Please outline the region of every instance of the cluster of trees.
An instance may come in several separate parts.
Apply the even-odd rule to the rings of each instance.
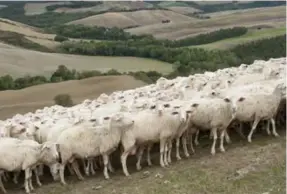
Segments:
[[[286,5],[286,1],[253,1],[245,3],[241,3],[237,1],[230,2],[226,3],[216,4],[198,4],[197,2],[187,1],[185,3],[197,9],[199,9],[206,13],[216,12],[221,11],[233,10],[246,9],[254,8],[267,7],[271,7],[283,5]]]
[[[150,45],[132,46],[127,43],[111,42],[89,42],[85,41],[77,42],[65,42],[60,46],[63,51],[69,53],[76,54],[100,56],[131,56],[156,59],[170,63],[175,64],[175,68],[179,73],[188,74],[199,69],[213,71],[219,68],[234,66],[238,65],[247,61],[250,63],[255,59],[263,59],[273,57],[285,56],[286,46],[286,40],[285,35],[268,39],[265,39],[244,45],[240,45],[230,50],[225,51],[215,50],[207,50],[199,48],[170,48],[158,45]]]
[[[126,41],[124,42],[117,42],[117,44],[127,44],[130,46],[156,45],[168,47],[179,47],[205,44],[229,38],[240,36],[245,34],[249,30],[245,27],[236,27],[218,30],[204,34],[199,35],[179,40],[159,40],[155,39],[152,35],[133,35],[121,29],[115,27],[113,28],[98,27],[96,26],[92,27],[81,25],[63,25],[54,27],[49,30],[54,33],[65,37],[74,38],[90,39],[101,40]]]
[[[131,33],[126,32],[123,30],[115,27],[111,28],[100,27],[96,26],[92,27],[81,25],[59,25],[61,26],[56,26],[51,28],[50,31],[56,34],[67,37],[72,38],[92,39],[103,40],[120,40],[139,39],[145,37],[143,36],[138,36],[129,34]]]
[[[46,7],[47,11],[53,11],[59,8],[82,8],[96,6],[102,4],[102,2],[100,1],[91,2],[87,1],[68,1],[68,2],[63,4],[59,4],[51,5]]]
[[[66,66],[62,65],[60,65],[57,69],[50,77],[40,76],[30,76],[28,75],[23,77],[15,78],[15,80],[12,76],[8,75],[0,76],[0,91],[7,90],[14,90],[26,88],[31,86],[43,84],[48,83],[54,83],[71,80],[79,80],[91,77],[99,76],[118,75],[124,75],[122,74],[134,76],[135,78],[146,82],[147,83],[151,83],[155,81],[161,76],[163,76],[162,74],[154,71],[146,72],[141,71],[137,72],[133,72],[121,73],[114,69],[110,69],[109,71],[105,72],[101,72],[96,70],[88,71],[77,72],[75,69],[69,70]]]
[[[52,52],[51,50],[45,47],[30,40],[26,38],[25,37],[23,34],[15,33],[17,32],[6,31],[0,30],[0,41],[11,45],[18,46],[20,47],[29,49],[34,50],[46,52]]]
[[[251,63],[255,60],[258,59],[267,60],[270,58],[275,58],[282,57],[286,56],[286,35],[287,34],[275,37],[261,40],[262,41],[255,41],[248,43],[240,45],[230,50],[239,58],[241,62],[247,64]]]

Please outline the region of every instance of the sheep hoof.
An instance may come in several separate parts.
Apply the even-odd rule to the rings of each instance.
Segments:
[[[224,148],[220,148],[220,150],[223,154],[225,151],[225,149]]]
[[[190,154],[185,154],[186,158],[189,158],[190,156]]]
[[[279,134],[277,133],[274,134],[275,137],[279,137]]]
[[[152,163],[148,163],[148,166],[152,166]]]
[[[181,157],[177,157],[177,160],[181,160]]]
[[[138,166],[136,167],[139,172],[142,168],[141,166],[140,166]]]

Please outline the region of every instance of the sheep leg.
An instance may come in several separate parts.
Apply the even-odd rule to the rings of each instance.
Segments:
[[[130,151],[131,150],[134,148],[132,146],[132,149],[126,150],[122,153],[121,157],[121,161],[124,174],[126,175],[124,176],[130,176],[130,175],[127,169],[126,161]]]
[[[102,157],[103,157],[104,169],[103,171],[105,179],[110,179],[108,172],[108,170],[109,156],[107,154],[103,154]]]
[[[251,139],[254,132],[260,120],[256,118],[255,119],[252,126],[251,130],[248,136],[248,142],[250,143],[253,141]]]
[[[8,179],[5,172],[4,173],[0,175],[2,178],[3,176],[4,182],[6,182],[8,181]],[[2,179],[1,178],[1,180],[2,180]]]
[[[42,185],[39,178],[38,169],[36,168],[32,170],[34,171],[36,177],[36,181],[39,187],[42,186]]]
[[[214,155],[215,155],[216,151],[215,150],[217,138],[217,128],[213,128],[212,130],[213,138],[213,142],[211,150],[211,154]]]
[[[4,175],[3,171],[2,173],[1,171],[0,180],[0,187],[2,191],[2,192],[6,194],[7,192],[3,184],[2,179],[2,175]]]
[[[270,120],[268,120],[266,126],[266,131],[268,135],[271,135],[270,128]]]
[[[87,164],[85,168],[84,166],[86,176],[89,176],[89,171],[91,163],[89,158],[88,160],[87,158]]]
[[[171,164],[172,162],[171,158],[172,148],[172,141],[171,139],[168,145],[168,156],[167,160],[168,164]]]
[[[194,142],[197,147],[199,145],[198,138],[199,134],[199,130],[196,130],[196,133]]]
[[[164,155],[166,140],[165,139],[161,139],[160,142],[160,163],[161,167],[165,167],[165,164],[163,159]]]
[[[108,169],[109,171],[113,173],[115,172],[115,171],[111,163],[111,160],[109,158]]]
[[[29,176],[30,172],[29,174],[30,168],[26,168],[25,171],[25,181],[24,186],[25,184],[25,189],[26,193],[30,193],[29,180]]]
[[[236,132],[244,139],[246,138],[244,134],[243,133],[243,123],[241,122],[240,121],[239,128],[236,128]]]
[[[91,174],[94,175],[96,174],[94,166],[95,164],[94,160],[95,162],[95,158],[92,158],[91,160],[90,171],[91,169]]]
[[[137,156],[137,161],[136,166],[137,170],[141,170],[142,169],[141,164],[141,162],[143,154],[145,148],[142,144],[142,146],[140,146],[136,156]]]
[[[29,175],[29,185],[32,192],[34,189],[32,182],[32,174],[33,176],[32,172],[33,172],[31,168]]]
[[[43,172],[44,168],[44,166],[43,164],[39,165],[38,170],[38,172],[39,176],[43,176],[44,174],[44,170]]]
[[[169,140],[167,140],[165,145],[164,148],[164,155],[163,159],[166,167],[167,166],[169,165],[167,160],[168,154],[168,150]]]
[[[211,130],[210,129],[209,139],[212,139],[213,135]]]
[[[190,155],[187,148],[187,137],[186,133],[184,133],[181,138],[182,138],[182,144],[185,156],[188,158]]]
[[[68,169],[71,175],[74,175],[75,173],[75,172],[70,164],[67,164]]]
[[[222,130],[220,136],[220,150],[221,152],[225,152],[224,144],[225,130]]]
[[[272,117],[271,119],[272,127],[272,132],[275,137],[278,137],[280,135],[276,132],[276,128],[275,121]]]
[[[193,145],[193,140],[192,142],[193,135],[191,133],[190,137],[191,139],[190,144],[190,148],[192,152],[192,153],[196,153],[195,152]]]
[[[65,164],[60,164],[59,169],[59,171],[61,182],[63,185],[67,185],[66,180],[65,182],[64,172],[66,164],[64,163]]]
[[[224,135],[226,142],[226,143],[230,144],[231,142],[230,136],[229,135],[227,131],[228,130],[224,130]]]
[[[21,172],[22,171],[16,171],[18,172],[14,172],[13,175],[14,175],[13,178],[13,182],[16,184],[18,184],[18,179]]]
[[[84,180],[84,178],[81,173],[79,169],[79,166],[77,161],[75,160],[72,162],[72,166],[75,171],[76,174],[79,180]]]
[[[181,157],[179,151],[180,141],[180,137],[177,137],[176,140],[176,156],[177,160],[181,160]]]
[[[150,156],[150,152],[152,148],[153,144],[148,144],[147,147],[147,160],[148,166],[152,166],[151,157]]]

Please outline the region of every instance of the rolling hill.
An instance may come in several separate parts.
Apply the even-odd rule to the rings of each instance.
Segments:
[[[161,24],[163,20],[169,20],[173,23],[177,23],[191,21],[196,20],[196,19],[177,13],[172,11],[164,10],[139,10],[141,11],[125,12],[109,12],[102,14],[92,16],[78,20],[73,21],[68,23],[69,24],[81,24],[89,26],[100,26],[107,27],[112,28],[110,27],[126,28],[130,27],[139,26],[153,25]]]
[[[72,55],[56,53],[48,53],[29,50],[8,46],[1,44],[2,46],[0,50],[0,76],[7,74],[18,77],[19,76],[23,76],[28,74],[33,75],[49,75],[56,70],[59,65],[64,65],[71,69],[75,69],[81,71],[86,70],[90,70],[107,71],[110,69],[115,69],[120,72],[137,71],[149,71],[153,70],[158,71],[163,73],[167,73],[172,71],[172,67],[170,64],[159,61],[149,59],[133,57],[116,57],[94,56],[90,56]]]
[[[32,111],[46,106],[50,106],[54,104],[53,99],[56,95],[61,94],[69,94],[72,98],[75,103],[79,103],[86,99],[94,99],[98,97],[101,93],[105,93],[109,94],[114,91],[131,89],[146,85],[142,81],[136,80],[130,76],[105,76],[101,77],[97,77],[80,80],[76,80],[57,83],[45,84],[31,87],[20,90],[8,91],[0,91],[0,119],[8,118],[18,113],[20,114]]]

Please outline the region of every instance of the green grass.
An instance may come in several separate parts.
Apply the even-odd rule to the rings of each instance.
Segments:
[[[285,34],[286,32],[286,28],[284,27],[280,27],[282,28],[260,29],[262,30],[254,29],[249,29],[247,33],[244,35],[238,37],[230,38],[203,45],[189,46],[190,48],[195,47],[203,48],[208,49],[229,49],[238,45],[256,40],[273,37]]]

